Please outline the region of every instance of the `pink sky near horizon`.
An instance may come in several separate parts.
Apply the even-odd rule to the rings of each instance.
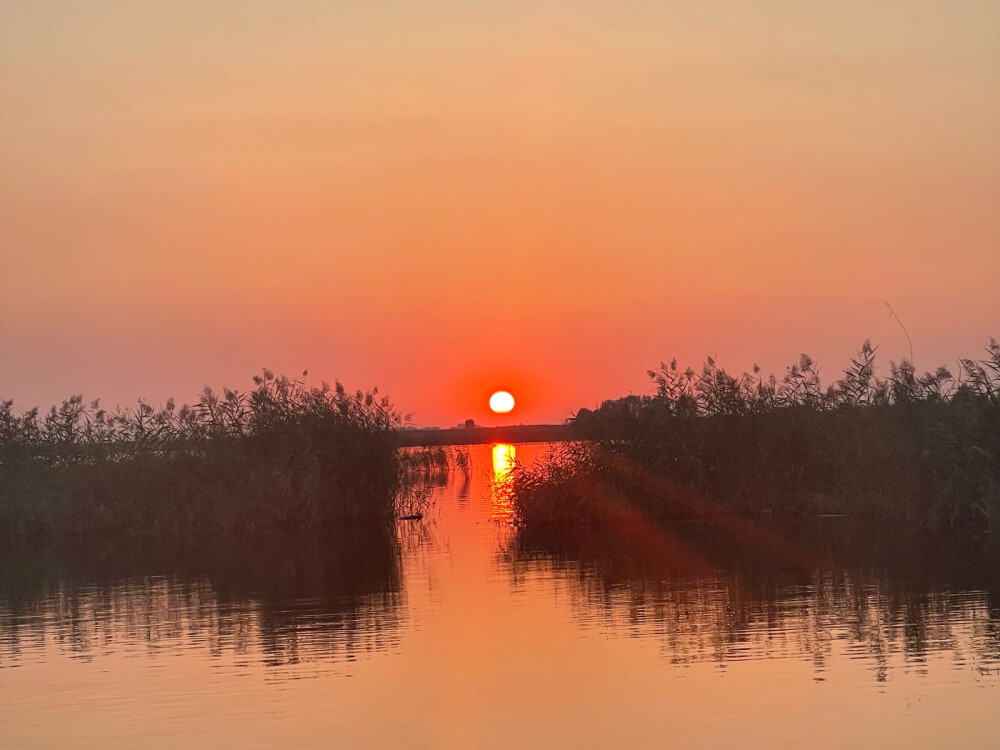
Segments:
[[[650,389],[645,371],[672,356],[695,367],[709,354],[729,369],[778,372],[808,351],[832,379],[869,336],[887,360],[909,356],[907,340],[884,304],[890,302],[912,335],[917,367],[925,370],[978,354],[1000,327],[1000,6],[988,2],[790,3],[519,3],[217,2],[0,2],[0,397],[45,407],[74,392],[114,402],[193,400],[203,385],[245,387],[260,367],[366,388],[377,385],[420,425],[557,421],[602,399]],[[511,390],[519,404],[507,419],[490,416],[485,398],[499,387]]]

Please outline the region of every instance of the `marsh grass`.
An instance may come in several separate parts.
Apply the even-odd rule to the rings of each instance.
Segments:
[[[363,516],[391,517],[408,479],[398,453],[396,433],[403,420],[388,399],[373,392],[347,392],[340,383],[315,387],[265,370],[248,392],[205,389],[196,405],[177,408],[172,400],[159,410],[141,401],[136,408],[108,411],[75,395],[43,416],[35,409],[17,416],[12,401],[0,402],[0,530],[15,534],[90,531],[142,531],[204,528],[233,530],[278,527],[315,527],[339,518]]]
[[[423,446],[399,448],[399,455],[403,480],[397,496],[396,508],[398,517],[407,520],[421,519],[430,506],[434,487],[445,487],[453,473],[457,471],[462,475],[463,481],[467,484],[471,475],[471,460],[469,450],[466,446]]]
[[[780,378],[762,376],[758,369],[735,377],[709,359],[700,371],[681,370],[675,361],[649,372],[657,393],[604,402],[598,410],[579,410],[574,421],[581,442],[565,447],[533,467],[516,466],[506,487],[520,520],[527,522],[610,518],[639,511],[660,516],[689,518],[731,513],[849,514],[898,519],[917,523],[1000,524],[1000,344],[991,340],[985,360],[962,359],[957,377],[944,368],[918,376],[910,362],[891,363],[887,378],[876,375],[875,350],[867,341],[841,379],[823,388],[815,362],[805,355]]]
[[[464,446],[425,446],[404,448],[401,452],[401,462],[406,477],[442,485],[447,483],[448,478],[454,471],[458,471],[467,479],[471,474],[471,461],[469,449]]]

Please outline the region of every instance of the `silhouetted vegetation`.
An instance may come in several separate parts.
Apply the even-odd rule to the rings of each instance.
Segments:
[[[401,461],[407,477],[444,486],[452,471],[456,470],[467,477],[471,470],[471,458],[467,448],[460,446],[426,446],[405,448],[401,452]]]
[[[404,477],[404,485],[397,498],[397,517],[407,520],[420,520],[429,505],[433,488],[446,486],[453,471],[458,471],[467,484],[471,473],[471,459],[467,448],[460,446],[426,446],[422,447],[403,447],[398,449]]]
[[[762,376],[759,370],[733,377],[710,358],[699,372],[680,369],[675,361],[649,372],[657,393],[604,402],[598,410],[579,410],[574,425],[581,442],[569,445],[532,467],[517,466],[505,486],[521,521],[595,520],[640,513],[678,517],[704,517],[726,512],[866,515],[918,522],[1000,524],[1000,344],[992,340],[984,360],[962,359],[957,377],[944,368],[918,377],[911,363],[891,364],[887,378],[875,375],[875,350],[867,341],[842,378],[824,388],[815,363],[806,355],[781,378]]]
[[[397,449],[397,430],[403,420],[390,402],[375,391],[349,393],[341,385],[313,387],[265,370],[249,392],[204,390],[197,404],[176,408],[172,400],[159,410],[141,401],[136,408],[107,411],[77,395],[43,416],[35,409],[17,416],[11,401],[0,402],[0,531],[19,533],[201,529],[251,529],[269,527],[312,527],[347,516],[392,516],[401,500],[413,504],[413,495],[403,492],[407,472]]]

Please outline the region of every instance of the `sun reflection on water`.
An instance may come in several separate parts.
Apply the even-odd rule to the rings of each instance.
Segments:
[[[509,521],[513,514],[513,509],[507,496],[502,490],[516,461],[516,449],[514,445],[507,443],[494,443],[492,447],[492,516],[493,520]]]

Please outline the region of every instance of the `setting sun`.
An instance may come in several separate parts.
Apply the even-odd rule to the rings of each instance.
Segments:
[[[495,413],[502,414],[509,413],[514,408],[515,402],[513,397],[509,392],[503,391],[498,391],[491,396],[489,401],[490,409]]]

